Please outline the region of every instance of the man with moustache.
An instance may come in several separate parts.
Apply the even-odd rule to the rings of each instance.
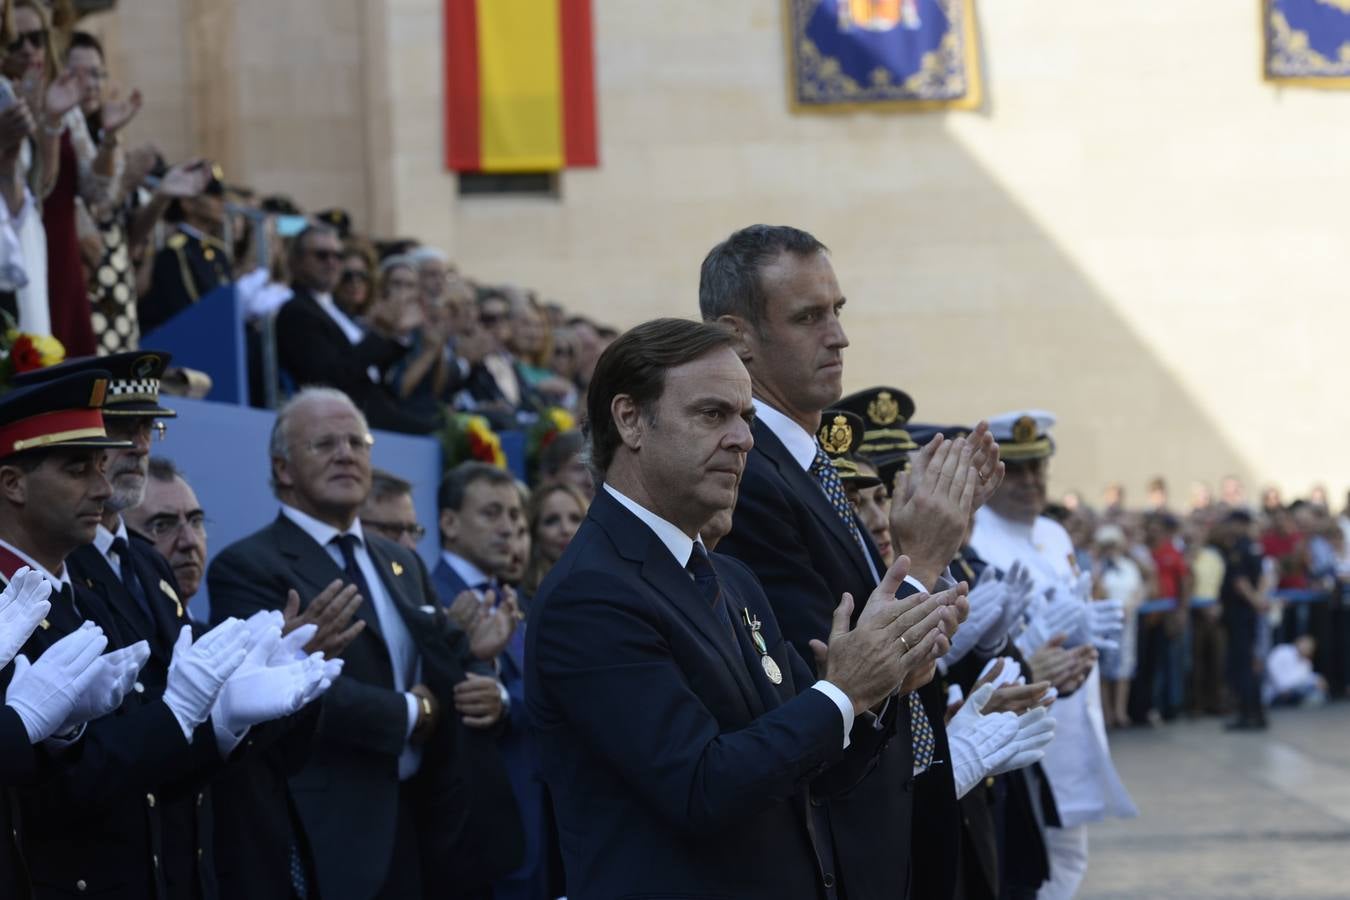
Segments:
[[[599,359],[588,395],[590,459],[603,483],[580,529],[535,596],[526,654],[526,695],[559,822],[569,897],[701,895],[752,898],[842,897],[828,835],[817,828],[811,811],[820,779],[852,789],[889,735],[894,712],[878,720],[867,714],[946,644],[938,625],[955,617],[949,603],[936,596],[912,608],[893,598],[909,560],[892,567],[851,630],[852,597],[844,596],[815,650],[823,654],[819,680],[782,638],[762,590],[742,565],[706,551],[698,535],[706,522],[735,504],[738,481],[753,442],[750,380],[727,331],[704,324],[665,318],[638,326],[616,340]]]
[[[841,483],[814,436],[821,414],[842,395],[843,352],[849,341],[839,321],[845,302],[824,245],[807,232],[785,226],[755,225],[739,230],[710,251],[701,267],[699,301],[703,319],[730,327],[753,384],[756,424],[733,528],[722,544],[723,551],[748,565],[763,584],[785,636],[801,650],[829,633],[831,612],[839,594],[871,595],[883,570],[874,545],[849,508]],[[958,815],[943,720],[945,700],[935,687],[916,693],[932,680],[932,665],[912,674],[898,697],[898,733],[861,789],[831,803],[821,824],[832,836],[849,898],[948,897],[953,893],[957,867]],[[951,585],[943,573],[959,545],[972,506],[980,505],[1002,477],[996,447],[983,426],[968,441],[936,442],[919,455],[892,512],[892,534],[912,560],[903,592],[910,595]]]
[[[185,605],[197,594],[204,576],[208,549],[205,514],[193,489],[172,461],[165,457],[152,457],[148,460],[146,487],[141,503],[125,511],[124,518],[132,537],[145,536],[169,564],[177,584],[181,602]]]

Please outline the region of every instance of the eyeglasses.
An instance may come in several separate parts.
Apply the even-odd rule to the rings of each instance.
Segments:
[[[361,281],[370,282],[370,275],[366,272],[355,269],[345,269],[340,277],[343,282],[350,282]]]
[[[340,447],[345,447],[355,456],[368,456],[375,441],[373,435],[367,434],[331,435],[326,435],[309,441],[304,444],[305,449],[313,455],[323,457],[330,457],[336,454]]]
[[[124,419],[117,417],[105,417],[105,433],[112,438],[127,440],[134,440],[143,436],[148,443],[151,439],[162,442],[165,438],[167,433],[167,424],[160,420],[155,420],[147,418],[135,419]]]
[[[46,29],[36,29],[29,31],[18,33],[8,45],[9,52],[19,52],[26,42],[35,50],[43,49],[46,45],[48,33]]]
[[[506,316],[499,314],[484,313],[480,315],[479,320],[481,325],[488,327],[495,325],[503,320]]]
[[[339,250],[320,248],[313,248],[308,251],[316,260],[326,263],[339,261],[343,253]]]
[[[185,526],[197,537],[206,538],[206,527],[207,521],[201,511],[195,511],[186,515],[170,514],[166,513],[152,517],[145,525],[145,530],[153,540],[159,540],[177,532]]]
[[[361,521],[363,526],[373,528],[392,540],[397,540],[402,534],[407,534],[418,540],[425,536],[426,530],[424,526],[414,523],[404,523],[375,521],[363,518]]]

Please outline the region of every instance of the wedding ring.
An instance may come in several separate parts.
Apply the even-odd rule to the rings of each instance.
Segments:
[[[912,648],[901,634],[898,639],[904,644],[905,652],[909,652]]]

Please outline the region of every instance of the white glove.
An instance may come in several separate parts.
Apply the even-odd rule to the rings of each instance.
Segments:
[[[1087,603],[1089,627],[1092,644],[1103,650],[1113,650],[1118,649],[1124,626],[1124,614],[1122,601],[1115,599],[1098,600]]]
[[[994,689],[992,684],[986,684],[974,692],[947,725],[947,730],[957,797],[962,797],[977,785],[988,773],[990,766],[988,760],[998,757],[1016,738],[1018,731],[1017,716],[1009,711],[983,715],[980,711],[988,701]]]
[[[1062,633],[1068,635],[1071,641],[1077,635],[1085,617],[1085,605],[1070,599],[1059,600],[1052,589],[1044,600],[1039,601],[1033,606],[1027,626],[1014,641],[1024,657],[1029,657],[1055,635]]]
[[[215,723],[233,734],[240,734],[253,725],[293,714],[324,692],[331,684],[322,654],[317,653],[305,659],[274,667],[262,666],[243,666],[227,680],[216,701],[211,715]]]
[[[190,626],[184,625],[175,644],[163,698],[182,728],[186,739],[191,741],[192,732],[207,719],[219,693],[226,681],[242,664],[247,654],[250,636],[247,624],[231,617],[193,643]]]
[[[0,595],[0,669],[9,664],[50,610],[49,596],[51,592],[51,584],[44,575],[25,566],[17,570]]]
[[[1004,685],[1023,683],[1023,674],[1020,664],[1014,659],[1010,657],[998,657],[988,661],[978,677],[977,681],[984,679],[1001,658],[1003,666],[999,673],[990,683],[995,690]]]
[[[991,633],[1000,633],[1008,637],[1015,637],[1024,626],[1027,612],[1036,596],[1035,583],[1028,569],[1019,562],[1015,561],[1009,568],[1002,581],[1005,587],[1004,605],[1002,619],[991,628]]]
[[[267,666],[276,666],[306,658],[306,654],[303,648],[317,634],[318,624],[310,623],[298,627],[282,637],[272,654],[267,659]]]
[[[85,622],[80,628],[54,643],[32,665],[22,653],[14,659],[14,672],[6,692],[5,703],[13,708],[23,722],[31,743],[35,744],[56,733],[99,670],[93,665],[106,646],[107,640],[101,629],[91,622]]]
[[[1083,603],[1088,603],[1092,602],[1093,577],[1091,572],[1081,572],[1076,578],[1072,587],[1072,594],[1074,598]]]
[[[961,623],[950,638],[950,649],[942,660],[947,667],[955,665],[979,644],[1002,614],[1005,589],[999,579],[985,577],[992,571],[992,567],[986,569],[974,589],[968,595],[969,613],[965,622]]]
[[[988,775],[997,775],[1023,768],[1039,761],[1044,757],[1044,748],[1053,740],[1056,722],[1045,707],[1037,707],[1027,712],[1015,717],[1018,725],[1017,733],[1009,746],[989,760]]]
[[[90,669],[97,670],[56,733],[65,734],[80,725],[107,715],[118,709],[150,654],[148,643],[143,640],[129,646],[104,654],[97,659]]]

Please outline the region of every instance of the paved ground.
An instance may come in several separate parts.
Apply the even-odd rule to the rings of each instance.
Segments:
[[[1091,825],[1090,873],[1079,895],[1086,900],[1145,898],[1350,898],[1350,702],[1318,709],[1280,711],[1273,716],[1269,732],[1226,734],[1216,720],[1176,723],[1157,729],[1112,733],[1113,757],[1142,814],[1139,819]]]

